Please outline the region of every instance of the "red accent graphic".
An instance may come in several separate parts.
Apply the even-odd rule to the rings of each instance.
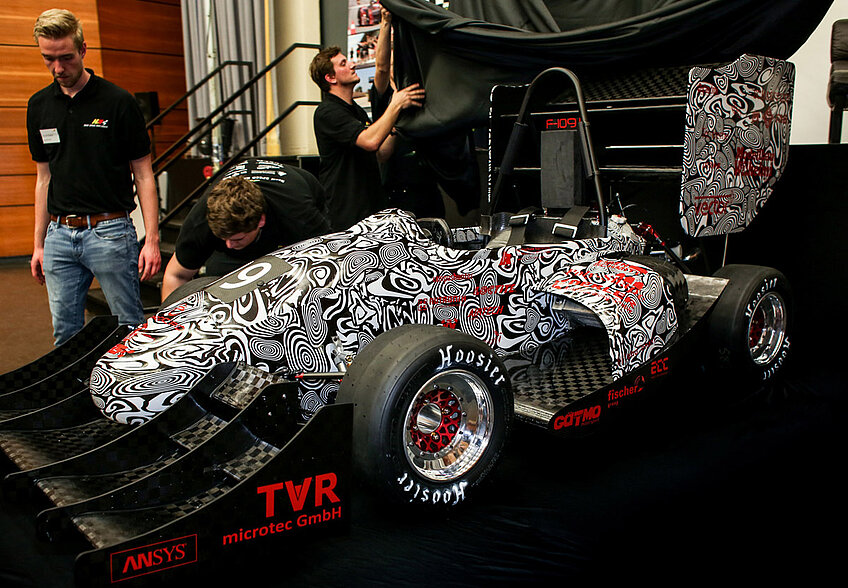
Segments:
[[[651,363],[651,377],[654,378],[660,377],[666,375],[669,371],[670,367],[668,363],[669,357],[664,357],[664,358],[653,360]]]
[[[472,308],[469,312],[467,317],[471,318],[486,316],[492,316],[497,315],[503,313],[504,306],[500,305],[501,306],[495,306],[479,308]]]
[[[110,554],[110,580],[114,583],[184,565],[196,562],[198,557],[197,548],[197,535],[191,535]]]
[[[439,297],[424,298],[418,301],[418,311],[425,311],[428,304],[433,305],[437,304],[450,305],[455,305],[467,300],[467,296],[443,296]]]
[[[746,176],[758,176],[765,179],[771,175],[775,157],[774,153],[765,151],[764,149],[749,149],[741,147],[737,147],[736,156],[734,163],[734,170],[737,175]]]
[[[645,377],[640,375],[634,381],[632,386],[625,385],[621,388],[608,391],[608,405],[613,406],[617,404],[620,399],[640,393],[644,390]]]
[[[556,430],[572,427],[578,427],[593,424],[599,420],[601,413],[601,406],[597,405],[590,408],[570,412],[564,415],[557,416],[554,420],[554,424],[553,428]]]
[[[461,273],[463,274],[452,274],[444,276],[435,276],[432,281],[435,283],[462,280],[470,280],[473,278],[471,274]]]
[[[719,93],[718,88],[706,82],[699,82],[695,88],[695,92],[699,94],[705,94],[714,95]]]
[[[722,141],[726,140],[731,135],[727,131],[719,132],[713,129],[703,129],[701,134],[703,138],[715,140]]]
[[[474,291],[474,295],[503,294],[511,293],[515,291],[515,283],[509,284],[502,284],[476,287]]]
[[[769,128],[774,121],[782,124],[789,124],[790,120],[789,116],[784,114],[776,114],[772,112],[771,108],[767,108],[761,112],[754,112],[750,115],[752,121],[757,122],[763,121]]]
[[[265,514],[267,519],[276,515],[275,495],[276,491],[285,488],[293,511],[301,511],[306,504],[313,478],[315,482],[314,491],[314,507],[321,507],[325,497],[332,503],[341,502],[334,491],[337,481],[337,475],[333,472],[307,477],[299,484],[295,484],[293,480],[257,487],[257,494],[265,494]]]
[[[458,430],[461,417],[461,406],[458,399],[451,391],[441,388],[435,388],[418,400],[413,408],[408,425],[413,442],[421,451],[434,453],[449,445],[454,438]],[[438,426],[431,432],[422,432],[418,426],[418,421],[421,411],[426,409],[434,414],[437,410],[441,420]]]
[[[636,302],[627,296],[633,295],[638,299],[645,284],[633,276],[622,273],[600,273],[589,270],[569,270],[565,276],[575,276],[557,280],[551,285],[555,288],[560,289],[589,288],[602,296],[613,300],[620,305],[625,305],[632,309]],[[626,265],[627,270],[631,273],[647,273],[643,270]],[[604,280],[600,283],[588,280],[592,278]],[[610,290],[611,286],[618,290]]]
[[[726,194],[719,194],[717,195],[703,195],[694,197],[695,202],[696,212],[701,215],[705,215],[714,214],[712,215],[724,214],[727,210],[732,195]]]
[[[558,129],[576,129],[581,120],[579,117],[559,117],[557,118],[550,118],[545,121],[545,130]]]

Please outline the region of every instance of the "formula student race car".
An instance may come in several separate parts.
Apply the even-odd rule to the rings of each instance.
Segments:
[[[268,547],[344,531],[350,519],[351,471],[397,502],[439,510],[465,503],[495,466],[517,418],[562,437],[583,435],[611,424],[672,386],[672,374],[703,376],[703,367],[750,384],[771,378],[786,359],[790,344],[791,294],[786,278],[773,268],[729,265],[708,276],[688,271],[692,256],[649,225],[629,221],[628,195],[605,201],[588,124],[589,113],[578,78],[569,70],[554,69],[541,73],[530,86],[493,88],[489,188],[484,198],[480,227],[450,228],[443,219],[418,219],[401,210],[385,210],[342,231],[285,247],[222,277],[193,280],[173,293],[157,313],[131,332],[99,316],[68,343],[22,369],[0,376],[0,449],[17,470],[3,478],[3,497],[45,496],[55,505],[37,514],[36,533],[54,542],[70,533],[84,536],[93,548],[78,555],[73,569],[80,585],[109,585],[167,572],[168,580]],[[678,224],[693,238],[743,231],[765,203],[786,163],[794,69],[784,61],[747,55],[730,64],[692,69],[669,111],[685,113]],[[610,107],[594,98],[592,114],[655,110],[656,102]],[[552,81],[569,80],[572,94],[550,93]],[[271,171],[285,173],[274,161],[262,162]]]
[[[603,200],[581,84],[571,71],[556,68],[542,73],[527,89],[508,144],[500,156],[491,149],[495,171],[481,227],[452,229],[439,219],[419,219],[395,209],[369,217],[349,229],[281,249],[209,284],[191,283],[156,314],[103,356],[91,373],[92,399],[108,419],[129,424],[146,422],[175,404],[217,364],[238,361],[298,385],[301,418],[306,420],[327,404],[352,403],[355,407],[353,452],[357,471],[395,498],[427,503],[458,504],[482,480],[498,458],[515,417],[563,434],[583,431],[624,411],[687,359],[686,349],[698,342],[715,351],[714,367],[729,367],[736,378],[768,379],[783,364],[789,345],[789,286],[779,271],[764,267],[727,266],[711,277],[687,275],[667,259],[649,254],[648,242]],[[762,206],[785,165],[794,70],[788,62],[745,55],[735,62],[715,69],[690,70],[680,218],[691,236],[725,234],[744,229]],[[597,203],[589,207],[542,186],[541,206],[510,215],[493,211],[535,129],[542,168],[569,152],[583,155],[583,166],[594,185]],[[531,114],[534,92],[552,77],[566,77],[574,87],[576,110],[565,112],[558,103]],[[575,119],[574,130],[549,122]],[[682,261],[666,246],[667,258]]]

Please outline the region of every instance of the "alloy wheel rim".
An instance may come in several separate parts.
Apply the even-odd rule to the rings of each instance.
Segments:
[[[751,315],[748,325],[748,349],[754,363],[758,365],[766,365],[775,359],[783,345],[786,336],[787,322],[786,306],[782,297],[777,292],[769,292],[759,300]]]
[[[409,405],[404,420],[404,453],[409,464],[422,477],[439,482],[450,482],[463,476],[479,461],[489,444],[492,433],[492,396],[484,382],[477,375],[464,370],[449,370],[432,377],[419,388]]]

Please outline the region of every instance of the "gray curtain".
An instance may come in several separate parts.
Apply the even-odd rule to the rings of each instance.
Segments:
[[[229,65],[217,76],[194,94],[188,101],[188,116],[192,126],[209,114],[246,83],[249,79],[266,65],[264,31],[265,9],[262,0],[181,0],[187,88],[191,88],[222,63],[229,61],[251,62],[250,70],[245,66]],[[264,129],[265,95],[264,78],[252,91],[248,91],[226,108],[222,114],[234,122],[231,154],[254,137],[254,129]],[[260,144],[258,153],[264,152],[264,145]]]

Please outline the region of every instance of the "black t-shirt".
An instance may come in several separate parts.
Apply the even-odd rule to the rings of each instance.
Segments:
[[[28,142],[33,161],[49,163],[51,178],[48,190],[47,209],[52,214],[90,214],[135,209],[133,186],[129,162],[150,154],[150,142],[141,110],[133,96],[128,92],[89,71],[91,77],[84,87],[72,98],[63,93],[57,81],[33,95],[28,102],[27,115]]]
[[[314,113],[313,124],[320,156],[319,180],[326,190],[332,226],[334,230],[343,230],[367,216],[384,208],[386,203],[381,184],[380,174],[375,153],[367,151],[356,146],[357,137],[370,123],[366,112],[355,103],[351,104],[329,93],[324,93],[323,100]]]
[[[206,219],[207,201],[213,186],[196,202],[183,223],[175,247],[178,263],[189,269],[199,269],[217,251],[216,262],[226,267],[214,271],[208,267],[210,273],[221,273],[235,268],[284,246],[330,232],[323,189],[315,177],[303,169],[273,161],[260,159],[250,159],[234,165],[220,180],[242,175],[258,185],[265,198],[265,211],[266,221],[255,241],[241,250],[227,249],[225,241],[212,234]]]

